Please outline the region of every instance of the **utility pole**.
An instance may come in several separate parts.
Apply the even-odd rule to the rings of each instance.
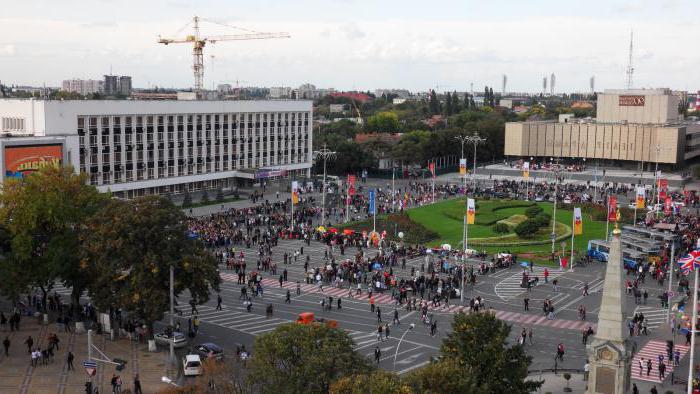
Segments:
[[[457,139],[461,144],[461,159],[466,161],[466,159],[464,153],[464,146],[465,142],[469,142],[471,137],[462,135],[459,135],[454,137],[456,141]],[[463,184],[465,196],[466,194],[466,170],[465,172],[462,177],[463,177]]]
[[[337,152],[332,151],[327,148],[327,144],[324,143],[323,147],[319,150],[314,152],[317,158],[323,158],[323,172],[322,195],[322,211],[321,226],[325,225],[325,220],[326,206],[325,202],[326,188],[326,166],[328,158],[335,158]]]
[[[473,168],[472,173],[473,181],[473,185],[474,191],[476,188],[476,159],[477,145],[482,144],[480,143],[485,143],[487,139],[479,136],[478,131],[475,131],[473,135],[468,137],[467,141],[474,144],[474,151]]]

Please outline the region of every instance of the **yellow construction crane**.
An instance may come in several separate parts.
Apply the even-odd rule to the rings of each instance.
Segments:
[[[213,44],[219,41],[251,40],[281,38],[290,38],[289,33],[283,32],[272,33],[268,32],[259,32],[225,24],[195,16],[192,21],[193,33],[182,38],[164,38],[159,36],[157,42],[165,45],[178,43],[189,43],[193,44],[193,67],[195,83],[194,88],[196,92],[200,92],[203,87],[203,76],[204,72],[203,55],[203,50],[207,42]],[[200,36],[200,21],[204,21],[240,30],[247,32],[242,34],[210,36]],[[190,22],[177,32],[176,35],[189,26]]]

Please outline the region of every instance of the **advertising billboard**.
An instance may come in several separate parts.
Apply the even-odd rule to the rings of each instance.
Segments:
[[[4,150],[4,155],[5,177],[15,177],[20,178],[41,168],[48,165],[61,166],[63,157],[62,144],[51,144],[49,145],[6,146]]]
[[[641,95],[622,95],[620,96],[619,97],[619,106],[644,106],[645,104],[645,96]]]

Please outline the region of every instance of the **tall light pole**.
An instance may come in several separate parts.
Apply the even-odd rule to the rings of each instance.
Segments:
[[[326,188],[326,166],[328,158],[335,158],[337,152],[329,150],[324,142],[323,147],[319,150],[314,152],[315,156],[319,158],[323,159],[323,171],[322,194],[322,211],[321,226],[325,225],[325,216],[326,206],[325,202]]]
[[[472,172],[473,182],[473,186],[475,190],[476,188],[476,159],[477,145],[482,144],[480,143],[485,143],[487,139],[479,136],[478,131],[475,131],[473,135],[468,137],[467,141],[474,144],[474,151],[473,168]]]
[[[469,142],[471,137],[462,135],[458,135],[453,138],[461,143],[461,159],[466,160],[465,156],[464,153],[464,146],[465,142]],[[463,182],[464,192],[466,196],[466,170],[463,176]],[[466,161],[465,162],[465,168],[466,166]]]
[[[174,265],[170,263],[169,270],[169,287],[170,307],[170,311],[169,322],[172,332],[169,344],[170,359],[171,363],[175,364],[174,347],[175,334],[174,317]]]
[[[658,170],[660,145],[658,143],[655,147],[656,152],[656,156],[655,161],[656,161],[655,168],[655,182],[656,200],[656,204],[654,208],[655,213],[655,217],[658,217],[660,212],[659,211],[660,197],[659,182],[660,180]]]
[[[552,170],[555,177],[554,201],[553,205],[552,228],[552,232],[550,236],[552,243],[552,257],[554,257],[555,250],[556,228],[556,209],[557,205],[558,183],[558,164],[559,158],[557,158],[556,164],[557,168]],[[553,158],[550,158],[550,163],[555,166]]]

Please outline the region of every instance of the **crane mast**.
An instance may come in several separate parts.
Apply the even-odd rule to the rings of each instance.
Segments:
[[[206,21],[242,30],[247,32],[244,34],[222,35],[216,36],[208,36],[202,37],[200,30],[200,20],[206,20],[196,16],[192,19],[193,35],[188,35],[183,38],[167,38],[159,37],[157,42],[161,44],[167,45],[175,43],[191,43],[193,46],[193,59],[194,89],[198,94],[203,89],[204,69],[204,48],[207,43],[215,43],[219,41],[231,41],[250,40],[280,38],[288,38],[292,37],[286,32],[274,33],[259,32],[227,25],[212,21],[207,20]]]

